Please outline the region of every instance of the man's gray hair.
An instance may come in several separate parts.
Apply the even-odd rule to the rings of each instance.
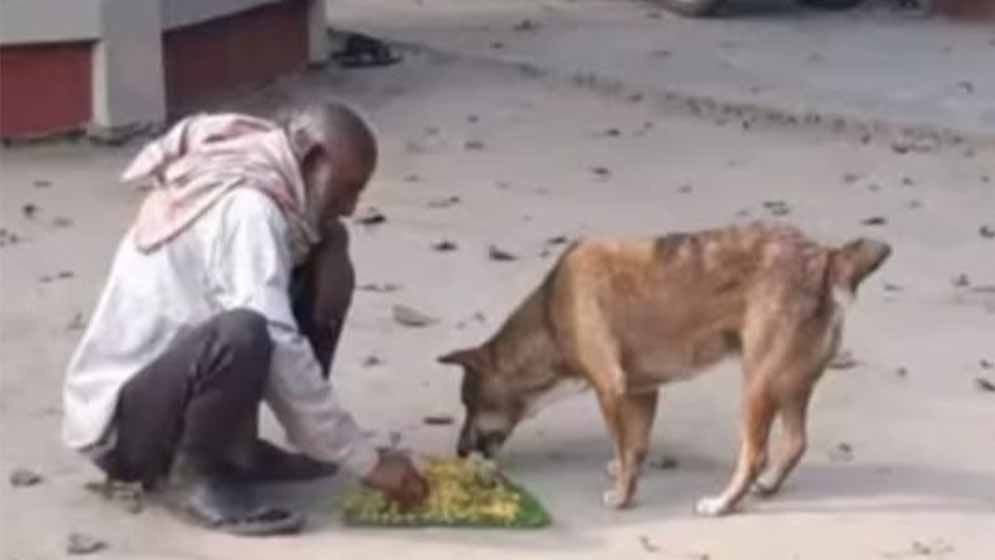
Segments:
[[[334,154],[339,151],[359,158],[361,162],[370,166],[375,166],[377,157],[377,145],[374,133],[367,121],[354,109],[339,101],[326,101],[304,104],[285,111],[277,117],[277,121],[286,132],[296,156],[300,161],[317,145],[323,146]]]

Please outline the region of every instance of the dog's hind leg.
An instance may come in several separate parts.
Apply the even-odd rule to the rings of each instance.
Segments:
[[[775,494],[803,456],[807,445],[806,420],[808,404],[812,391],[807,389],[803,394],[794,396],[780,408],[780,415],[783,431],[777,455],[770,469],[759,477],[753,486],[753,492],[761,496],[769,496]]]
[[[732,477],[725,490],[718,496],[701,498],[696,504],[695,511],[701,515],[715,516],[727,513],[733,509],[749,488],[757,476],[763,469],[766,458],[766,447],[772,421],[777,410],[776,405],[766,386],[757,378],[754,383],[746,388],[743,416],[742,441],[736,468]]]

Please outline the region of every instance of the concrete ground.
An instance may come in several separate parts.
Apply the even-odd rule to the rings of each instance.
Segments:
[[[115,181],[137,144],[115,148],[67,144],[19,147],[2,151],[0,275],[0,474],[27,467],[45,477],[40,485],[24,488],[0,484],[0,551],[10,560],[62,559],[69,533],[82,532],[108,542],[99,558],[156,559],[380,558],[401,554],[410,559],[587,558],[766,559],[989,558],[995,538],[995,394],[981,389],[978,378],[995,382],[995,240],[982,235],[982,226],[995,227],[995,150],[981,142],[932,151],[900,153],[888,146],[812,129],[724,126],[658,105],[562,81],[504,64],[425,52],[387,69],[317,72],[216,107],[266,113],[283,102],[334,94],[365,108],[381,133],[383,163],[363,204],[383,210],[389,221],[377,227],[352,226],[359,283],[397,283],[395,293],[359,292],[334,370],[343,399],[378,437],[399,430],[406,445],[425,453],[451,453],[458,427],[426,427],[421,419],[428,414],[460,414],[457,373],[434,363],[435,355],[487,337],[550,266],[545,240],[556,235],[648,235],[770,217],[764,202],[784,201],[791,213],[780,217],[833,244],[861,235],[885,239],[896,248],[892,260],[865,284],[850,318],[844,344],[858,362],[852,369],[830,371],[817,390],[812,412],[810,451],[782,495],[769,501],[747,500],[740,514],[716,520],[692,515],[694,499],[724,486],[735,457],[739,375],[733,362],[704,377],[665,389],[651,456],[677,459],[676,470],[648,469],[635,510],[607,511],[600,504],[610,446],[591,396],[564,402],[521,427],[501,459],[508,473],[538,494],[556,518],[552,529],[529,533],[439,530],[380,532],[345,529],[337,519],[338,495],[352,482],[345,477],[272,490],[311,512],[311,528],[302,536],[259,540],[218,535],[186,526],[155,506],[134,515],[83,490],[98,472],[58,443],[62,371],[97,296],[115,246],[142,198]],[[441,321],[421,331],[394,324],[389,310],[394,303],[411,304]],[[513,262],[492,262],[486,255],[491,243],[520,256]],[[431,245],[445,239],[458,244],[455,252],[437,253]],[[460,203],[439,209],[433,202],[453,195]],[[265,431],[279,440],[281,431],[270,421]],[[363,367],[371,354],[383,360],[380,366]]]
[[[468,57],[526,65],[538,72],[679,102],[710,99],[719,103],[763,110],[775,109],[797,117],[820,115],[829,127],[841,116],[852,124],[871,121],[900,131],[908,128],[947,129],[995,137],[995,29],[988,23],[975,24],[895,15],[896,0],[868,0],[864,8],[840,13],[804,10],[790,0],[729,0],[721,18],[689,19],[670,14],[649,0],[514,0],[475,2],[452,0],[379,1],[361,0],[330,0],[328,6],[330,25],[340,29],[359,30],[386,39],[438,49]]]

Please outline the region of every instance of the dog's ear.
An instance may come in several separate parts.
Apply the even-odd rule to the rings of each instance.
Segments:
[[[470,348],[466,349],[456,350],[439,357],[438,362],[442,364],[453,365],[457,365],[472,369],[480,369],[483,364],[483,354],[479,348]]]
[[[831,261],[831,273],[834,285],[842,288],[855,295],[860,284],[865,278],[879,268],[892,252],[891,247],[886,243],[875,240],[860,238],[850,242],[832,252]]]

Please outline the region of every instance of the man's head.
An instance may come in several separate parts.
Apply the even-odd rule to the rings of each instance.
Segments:
[[[377,146],[375,136],[367,123],[354,110],[339,102],[323,102],[307,105],[295,110],[283,118],[282,122],[300,166],[308,197],[308,211],[315,223],[322,223],[353,214],[360,195],[375,170],[377,159]]]

